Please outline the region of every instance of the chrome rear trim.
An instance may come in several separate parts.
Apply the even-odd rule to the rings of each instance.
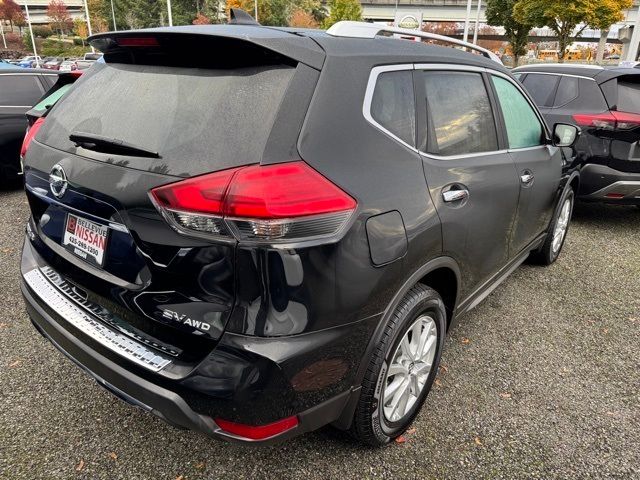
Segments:
[[[159,371],[171,363],[170,359],[159,352],[153,350],[104,324],[90,315],[68,298],[52,284],[41,270],[36,268],[26,273],[24,277],[26,283],[40,299],[59,314],[66,321],[102,345],[126,359],[155,372]]]

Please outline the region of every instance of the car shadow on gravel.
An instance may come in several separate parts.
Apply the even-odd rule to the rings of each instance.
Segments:
[[[628,229],[631,226],[635,226],[640,229],[640,208],[635,206],[617,205],[604,204],[581,202],[577,202],[574,208],[572,219],[572,223],[579,223],[585,226],[610,227],[623,226]]]

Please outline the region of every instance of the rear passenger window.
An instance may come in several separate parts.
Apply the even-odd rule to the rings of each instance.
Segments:
[[[617,108],[619,111],[635,113],[640,113],[640,84],[638,76],[629,76],[618,78],[618,91]]]
[[[428,152],[437,155],[448,156],[493,151],[498,149],[497,135],[491,106],[484,82],[480,74],[463,72],[423,71],[428,115],[428,125],[429,131]]]
[[[543,128],[537,115],[532,107],[521,92],[512,83],[505,79],[500,77],[492,76],[493,81],[506,127],[509,146],[510,149],[524,148],[536,146],[541,144],[543,139]]]
[[[410,145],[415,147],[415,102],[411,70],[380,73],[378,77],[371,104],[371,115],[374,120],[391,133]]]
[[[553,102],[553,95],[559,79],[557,75],[537,74],[529,73],[522,82],[538,106],[552,106]]]
[[[31,106],[39,99],[43,92],[39,82],[35,75],[23,75],[0,75],[0,106]]]
[[[555,98],[554,107],[559,107],[563,106],[567,104],[573,100],[578,97],[578,78],[572,77],[563,76],[560,81]]]

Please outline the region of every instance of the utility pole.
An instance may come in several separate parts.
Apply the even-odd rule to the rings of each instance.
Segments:
[[[7,47],[3,25],[4,20],[0,20],[0,30],[5,50]]]
[[[116,19],[115,16],[114,5],[113,0],[110,1],[111,5],[112,17],[113,21],[114,31],[117,31]]]
[[[28,5],[29,4],[25,3],[26,15],[32,43],[32,47],[34,52],[36,64],[36,68],[40,68],[40,64],[39,59],[36,48],[35,39],[33,33]]]
[[[479,28],[479,24],[481,8],[481,4],[482,0],[478,0],[475,25],[473,37],[473,41],[472,43],[477,45],[478,34]]]
[[[169,26],[172,27],[173,25],[171,7],[171,0],[167,0],[168,19]]]
[[[87,0],[84,0],[83,4],[84,2],[85,14],[87,23],[88,35],[91,36],[92,32],[90,20],[88,6]],[[91,46],[91,51],[95,53],[95,50],[93,46]]]
[[[623,60],[631,61],[635,61],[638,53],[638,49],[640,42],[640,6],[636,14],[636,19],[633,30],[630,42],[628,48],[626,58]]]
[[[472,4],[472,0],[468,0],[467,3],[467,7],[465,20],[463,36],[462,40],[466,42],[467,41],[469,28],[471,14]]]
[[[258,4],[257,0],[254,0],[254,18],[257,23],[258,21]]]
[[[397,27],[398,27],[398,21],[397,23],[398,15],[398,0],[395,1],[394,19],[394,26]]]

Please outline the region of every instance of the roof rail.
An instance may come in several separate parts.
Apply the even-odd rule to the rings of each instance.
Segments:
[[[461,46],[477,51],[487,58],[492,60],[502,65],[500,58],[495,54],[489,50],[471,43],[446,36],[422,31],[393,27],[377,24],[364,22],[350,21],[341,21],[336,23],[327,30],[327,34],[337,37],[366,38],[374,38],[382,32],[397,34],[428,39],[432,40],[436,40]]]

